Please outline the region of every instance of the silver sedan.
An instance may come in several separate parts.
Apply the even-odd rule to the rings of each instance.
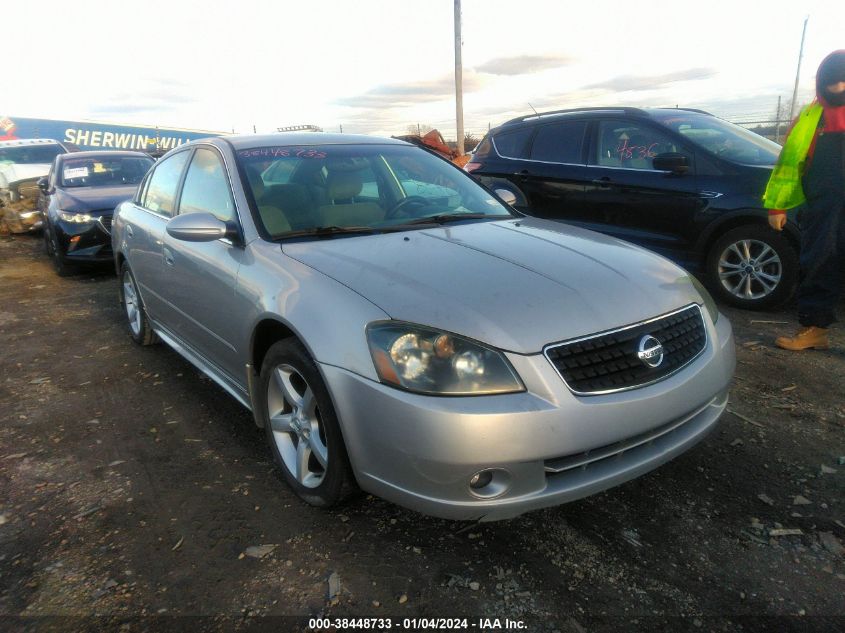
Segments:
[[[186,144],[168,153],[147,175],[134,198],[116,210],[112,237],[129,332],[139,345],[165,341],[253,412],[289,485],[306,503],[328,507],[358,488],[428,514],[457,519],[498,520],[589,495],[643,474],[689,449],[713,429],[726,406],[735,360],[731,326],[696,279],[667,260],[624,242],[561,224],[523,216],[448,162],[404,142],[346,135],[285,134],[218,138]]]

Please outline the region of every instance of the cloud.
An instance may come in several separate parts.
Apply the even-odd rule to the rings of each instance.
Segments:
[[[335,100],[335,104],[353,107],[372,108],[395,107],[401,107],[444,100],[453,97],[455,88],[453,76],[449,75],[435,80],[390,84],[378,86],[360,95],[345,97]],[[483,79],[471,71],[465,71],[463,77],[463,92],[470,92],[480,89],[484,83]]]
[[[96,103],[87,109],[92,116],[106,116],[112,114],[126,115],[176,111],[184,106],[195,104],[199,102],[194,92],[188,84],[177,80],[165,79],[141,79],[130,89],[116,90],[110,89],[98,99],[94,96],[91,100]]]
[[[528,74],[569,65],[573,60],[568,57],[556,55],[523,55],[521,56],[494,58],[474,68],[478,72],[496,75],[515,75]]]
[[[709,68],[694,68],[661,75],[645,76],[637,76],[631,75],[619,76],[609,80],[589,85],[586,89],[598,89],[617,92],[651,90],[666,87],[674,83],[707,79],[716,75],[716,70]]]

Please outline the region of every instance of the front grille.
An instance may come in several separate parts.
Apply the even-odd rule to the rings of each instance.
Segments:
[[[676,372],[694,360],[706,347],[706,333],[701,310],[698,305],[691,305],[681,310],[641,323],[580,339],[550,346],[545,349],[545,354],[569,388],[578,395],[595,395],[637,388],[660,380]],[[639,347],[644,338],[650,335],[663,345],[663,359],[657,367],[651,367],[638,357]]]
[[[112,221],[113,219],[112,215],[103,215],[105,216],[100,216],[99,221],[101,225],[106,232],[110,234],[111,232]]]

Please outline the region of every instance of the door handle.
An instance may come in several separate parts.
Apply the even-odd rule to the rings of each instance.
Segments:
[[[613,181],[608,177],[604,177],[597,179],[591,181],[593,185],[597,185],[598,187],[607,188],[611,186]]]
[[[523,180],[530,176],[532,174],[527,170],[523,169],[523,170],[514,173],[513,176]]]
[[[131,225],[127,224],[126,227],[126,233],[128,237],[134,237],[134,231]]]
[[[172,252],[168,248],[163,248],[163,255],[165,264],[170,266],[174,266],[175,260]]]

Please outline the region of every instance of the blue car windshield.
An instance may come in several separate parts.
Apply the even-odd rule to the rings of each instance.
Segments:
[[[463,172],[442,159],[418,148],[399,145],[273,146],[240,150],[236,152],[239,167],[250,187],[260,223],[272,238],[282,238],[285,234],[329,227],[369,228],[374,231],[426,220],[441,221],[447,216],[450,220],[512,217],[510,210]]]
[[[151,158],[126,156],[99,156],[97,157],[81,157],[67,158],[60,163],[61,169],[60,178],[61,186],[65,188],[80,187],[94,187],[135,185],[139,183],[154,162]]]
[[[681,110],[651,112],[661,124],[674,130],[711,154],[738,163],[749,165],[770,166],[774,165],[780,152],[781,146],[751,131],[713,116]]]

